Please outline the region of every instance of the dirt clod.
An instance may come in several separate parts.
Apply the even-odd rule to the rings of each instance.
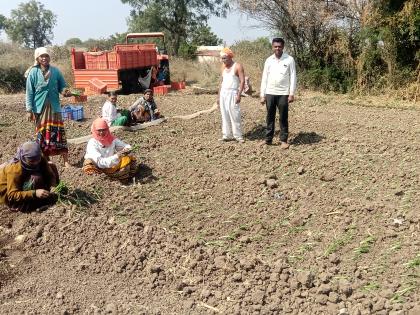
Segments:
[[[272,178],[266,180],[266,182],[267,187],[269,187],[271,189],[277,188],[278,186],[278,184],[276,180],[274,179],[270,179]]]

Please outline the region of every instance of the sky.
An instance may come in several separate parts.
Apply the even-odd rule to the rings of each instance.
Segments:
[[[59,45],[64,44],[67,39],[75,37],[85,40],[92,38],[106,38],[115,33],[121,33],[127,31],[127,20],[131,7],[118,0],[37,0],[43,4],[46,9],[50,10],[57,15],[57,24],[53,30],[54,34],[53,44]],[[269,32],[260,27],[255,27],[258,22],[238,13],[232,13],[225,19],[213,17],[209,20],[209,24],[212,30],[219,38],[223,39],[226,45],[231,45],[237,41],[246,39],[251,40],[261,37],[269,37]],[[0,0],[0,14],[10,18],[11,10],[18,8],[18,4],[27,2],[30,0]],[[6,37],[3,32],[0,38],[5,41]]]

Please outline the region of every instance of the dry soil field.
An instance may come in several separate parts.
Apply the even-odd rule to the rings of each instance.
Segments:
[[[62,179],[71,189],[59,203],[43,212],[14,213],[0,207],[0,314],[7,314],[352,314],[420,314],[419,274],[420,256],[419,219],[420,111],[413,107],[399,108],[387,100],[375,107],[368,100],[360,101],[335,96],[302,94],[292,106],[290,114],[291,149],[282,152],[277,145],[263,146],[265,111],[255,98],[244,98],[242,104],[243,128],[246,140],[244,144],[217,142],[221,132],[219,111],[205,114],[191,120],[169,119],[166,123],[136,132],[118,131],[117,136],[138,148],[136,155],[142,164],[136,183],[125,187],[104,177],[87,177],[81,173],[84,145],[70,146],[73,168],[60,168]],[[1,162],[9,160],[20,143],[31,137],[34,128],[24,118],[24,94],[0,96],[0,114]],[[212,107],[215,95],[192,95],[188,90],[156,98],[165,116],[186,115]],[[68,139],[88,134],[91,121],[99,114],[104,97],[91,97],[85,107],[85,122],[66,122]],[[120,96],[120,104],[127,106],[136,96]]]

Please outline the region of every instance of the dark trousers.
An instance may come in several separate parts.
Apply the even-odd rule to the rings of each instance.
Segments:
[[[280,142],[287,142],[288,136],[288,95],[271,95],[267,94],[266,97],[266,104],[267,112],[266,121],[267,125],[266,134],[266,141],[271,142],[273,138],[275,129],[275,124],[276,108],[279,112],[280,134]]]

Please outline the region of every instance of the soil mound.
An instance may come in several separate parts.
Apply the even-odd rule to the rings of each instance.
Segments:
[[[42,212],[14,213],[2,207],[0,213],[0,314],[196,314],[420,314],[419,275],[419,203],[420,111],[362,107],[345,105],[329,100],[302,96],[292,107],[290,114],[290,150],[280,150],[276,140],[273,146],[263,145],[265,111],[256,98],[244,98],[241,105],[246,143],[220,142],[220,115],[217,111],[189,120],[172,120],[137,132],[117,131],[116,136],[139,148],[135,153],[141,163],[138,176],[133,184],[125,186],[101,176],[86,176],[81,171],[85,145],[70,145],[70,158],[74,167],[66,169],[59,166],[62,179],[71,189],[57,204]],[[0,133],[3,143],[1,162],[10,159],[19,144],[31,137],[33,126],[24,121],[23,95],[0,96]],[[168,116],[189,115],[212,107],[215,96],[176,92],[157,99],[161,111]],[[85,120],[80,122],[66,121],[67,138],[88,135],[90,123],[100,112],[104,98],[93,96],[85,106]],[[131,104],[135,96],[119,96],[123,105]]]

